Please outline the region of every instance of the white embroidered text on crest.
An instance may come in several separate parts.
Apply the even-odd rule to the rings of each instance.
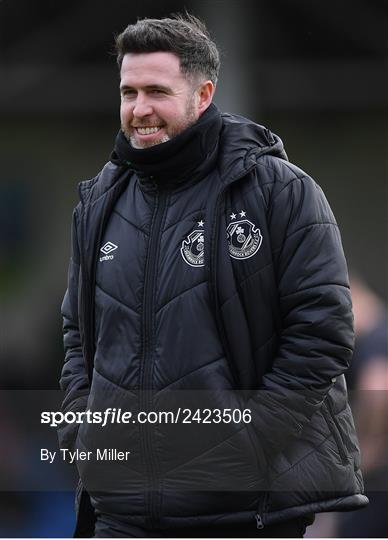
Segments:
[[[230,256],[237,259],[246,259],[256,254],[260,247],[262,242],[262,236],[260,230],[250,221],[246,219],[234,221],[229,224],[227,228],[227,236],[229,247]]]
[[[185,262],[191,266],[198,267],[204,266],[204,229],[200,230],[195,230],[188,235],[186,239],[182,242],[181,251],[182,256]]]

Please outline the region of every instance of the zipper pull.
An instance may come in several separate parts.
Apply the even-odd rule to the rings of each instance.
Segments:
[[[257,529],[263,529],[264,527],[263,521],[261,516],[258,514],[256,514],[256,517]]]

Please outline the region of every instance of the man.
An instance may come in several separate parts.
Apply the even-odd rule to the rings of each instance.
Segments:
[[[343,377],[351,357],[353,344],[352,314],[346,266],[337,225],[321,189],[302,171],[288,162],[281,140],[266,129],[242,117],[220,113],[212,101],[219,71],[219,54],[204,25],[192,16],[140,21],[127,27],[116,41],[120,71],[121,126],[110,161],[93,180],[80,184],[81,201],[73,216],[73,248],[68,287],[63,306],[66,359],[61,378],[65,411],[132,411],[134,422],[103,427],[88,423],[63,425],[60,431],[61,446],[95,454],[103,447],[131,451],[127,461],[77,460],[80,474],[78,535],[159,537],[178,536],[301,536],[316,512],[355,509],[366,505],[359,465],[359,453]],[[138,414],[174,412],[172,422],[140,422]],[[91,509],[92,521],[85,521],[85,508]]]

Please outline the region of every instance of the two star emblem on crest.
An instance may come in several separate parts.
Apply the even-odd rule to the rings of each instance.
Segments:
[[[242,210],[240,210],[242,211],[238,213],[238,214],[242,219],[242,217],[246,217],[246,212]],[[232,213],[231,215],[230,213],[230,218],[233,220],[237,218],[237,215],[236,213]]]

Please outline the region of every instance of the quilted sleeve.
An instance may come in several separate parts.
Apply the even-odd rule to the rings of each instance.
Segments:
[[[337,224],[327,201],[320,187],[310,177],[292,174],[288,165],[284,165],[286,178],[274,189],[269,204],[268,221],[278,289],[281,320],[280,342],[271,370],[264,375],[261,386],[254,396],[252,402],[255,413],[255,426],[261,436],[265,450],[270,453],[285,447],[290,438],[298,436],[315,411],[319,409],[337,377],[347,370],[352,356],[354,339],[352,310],[346,263]]]
[[[62,412],[75,411],[85,411],[89,392],[89,383],[82,351],[80,333],[78,322],[78,286],[80,265],[79,258],[79,252],[77,238],[77,215],[75,210],[73,216],[72,237],[72,253],[69,266],[68,279],[68,287],[62,304],[63,328],[65,356],[65,360],[60,379],[60,386],[64,394],[64,398],[62,406]],[[77,434],[79,424],[70,424],[62,423],[58,428],[58,436],[61,448],[73,448]]]

